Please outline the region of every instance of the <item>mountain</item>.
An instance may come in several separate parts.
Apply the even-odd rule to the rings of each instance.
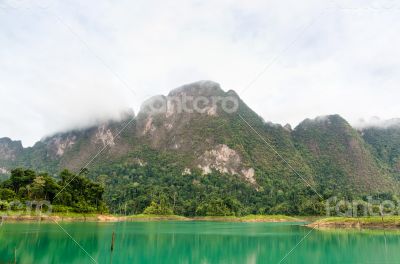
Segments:
[[[0,138],[0,173],[6,174],[10,169],[19,166],[48,171],[56,176],[61,169],[67,168],[77,172],[87,165],[91,177],[106,187],[106,201],[112,210],[127,210],[131,213],[141,212],[151,201],[168,202],[176,213],[188,215],[203,214],[224,214],[228,212],[310,214],[322,213],[324,206],[321,196],[326,199],[333,195],[350,197],[383,192],[395,192],[399,185],[399,134],[397,129],[367,130],[357,130],[351,127],[346,120],[337,115],[305,120],[293,129],[288,125],[283,126],[265,121],[247,106],[234,91],[224,91],[219,84],[209,81],[202,81],[178,87],[166,96],[156,96],[146,101],[137,116],[130,114],[118,121],[111,121],[85,129],[60,133],[46,138],[29,148],[23,148],[20,142]]]
[[[19,159],[23,152],[23,147],[21,141],[13,141],[9,138],[0,138],[0,175],[5,175],[9,173],[9,169],[19,165]]]
[[[373,154],[369,145],[365,142],[360,134],[344,119],[338,115],[334,115],[316,118],[312,120],[308,119],[299,124],[295,129],[293,135],[298,147],[307,158],[307,160],[320,180],[326,184],[325,189],[330,188],[332,191],[338,188],[348,188],[349,191],[356,192],[373,192],[379,190],[390,190],[394,183],[393,178],[384,169]]]
[[[400,179],[400,119],[393,119],[388,122],[380,123],[365,127],[359,129],[360,133],[362,137],[372,148],[372,152],[377,159],[394,175],[396,179]]]

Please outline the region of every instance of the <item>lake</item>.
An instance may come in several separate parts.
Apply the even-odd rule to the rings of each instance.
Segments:
[[[99,263],[241,263],[279,263],[286,254],[295,247],[305,235],[309,234],[292,252],[282,263],[400,263],[400,232],[394,231],[322,231],[314,230],[310,233],[311,229],[304,227],[297,223],[233,223],[211,222],[123,222],[121,223],[60,223],[63,228]],[[0,228],[0,263],[14,263],[14,252],[18,263],[93,263],[92,259],[56,224],[46,223],[4,223]],[[115,242],[112,257],[110,253],[111,241],[113,232],[115,232]]]

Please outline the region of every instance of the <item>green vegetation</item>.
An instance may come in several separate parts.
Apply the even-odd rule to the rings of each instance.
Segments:
[[[140,159],[147,160],[144,164],[130,163],[122,163],[100,168],[91,172],[88,176],[107,187],[104,194],[105,201],[109,207],[111,213],[125,215],[146,213],[151,214],[175,214],[188,217],[201,216],[242,216],[252,214],[316,215],[324,214],[325,203],[318,198],[314,192],[295,179],[296,185],[290,186],[286,179],[279,181],[268,180],[260,182],[260,186],[255,186],[243,180],[240,176],[225,174],[215,171],[208,175],[204,175],[198,170],[194,170],[188,175],[182,175],[183,167],[176,164],[178,157],[169,152],[160,154],[156,151],[149,149],[144,149],[131,155],[136,158],[140,155]]]
[[[367,144],[356,130],[352,128],[348,122],[338,115],[335,115],[313,120],[303,121],[295,130],[293,134],[297,147],[306,159],[307,163],[313,170],[317,180],[320,184],[320,193],[338,196],[352,196],[364,193],[373,193],[378,190],[395,192],[398,182],[383,169],[384,165],[375,158],[371,150],[371,146]]]
[[[172,221],[187,221],[192,219],[190,219],[182,216],[174,215],[162,215],[142,214],[138,214],[136,215],[131,215],[127,216],[124,220],[129,221],[161,221],[165,220]]]
[[[373,193],[355,193],[348,189],[340,188],[337,184],[334,190],[326,187],[333,178],[320,179],[320,184],[315,185],[318,192],[323,195],[323,200],[297,176],[282,168],[284,164],[277,163],[278,171],[272,173],[260,168],[256,168],[257,186],[247,182],[237,175],[224,174],[214,170],[209,175],[202,175],[201,171],[192,168],[191,174],[183,175],[184,167],[180,164],[181,157],[173,152],[161,152],[148,148],[143,148],[131,154],[130,158],[131,162],[121,162],[105,167],[99,167],[91,171],[87,176],[107,187],[104,194],[104,199],[109,208],[111,213],[125,215],[148,213],[149,214],[174,214],[188,217],[203,216],[232,216],[239,217],[247,215],[277,215],[277,214],[298,216],[325,215],[326,204],[325,200],[335,195],[339,199],[367,201],[369,195],[375,200],[389,200],[396,201],[398,197],[389,192]],[[139,159],[144,161],[140,163],[131,161]],[[280,172],[281,178],[276,177]]]
[[[266,122],[239,99],[239,111],[231,114],[219,110],[214,114],[186,113],[164,114],[148,116],[145,111],[141,111],[133,122],[116,138],[112,136],[125,125],[132,116],[120,122],[110,122],[82,130],[57,134],[41,141],[30,148],[23,148],[21,143],[7,139],[0,140],[0,173],[7,174],[9,169],[21,166],[50,173],[40,174],[29,171],[23,173],[14,171],[9,179],[0,185],[0,209],[7,207],[7,203],[14,198],[22,200],[42,199],[51,201],[55,212],[91,212],[108,210],[115,215],[179,215],[187,217],[212,216],[237,218],[248,215],[283,215],[306,216],[325,215],[325,201],[334,196],[338,199],[367,201],[369,195],[375,200],[398,200],[400,182],[399,129],[372,129],[359,132],[340,116],[336,115],[304,121],[294,129]],[[90,172],[75,177],[67,171],[57,174],[61,168],[79,169],[83,161],[91,159],[96,152],[104,147],[104,138],[113,143],[113,147],[107,149],[92,162]],[[225,93],[219,88],[211,91],[194,86],[186,88],[187,95],[236,95],[233,91]],[[219,145],[226,145],[233,157],[224,157],[219,161],[204,158],[205,153],[217,152]],[[204,175],[199,166],[211,168],[211,173]],[[57,193],[68,183],[70,178],[74,180],[56,197]],[[254,176],[246,174],[250,169],[254,170]]]
[[[189,218],[197,220],[252,222],[301,221],[297,218],[284,215],[325,215],[325,202],[318,200],[310,189],[307,193],[300,185],[287,194],[282,191],[275,194],[259,190],[268,186],[256,187],[235,176],[214,172],[206,176],[195,170],[191,175],[182,175],[178,170],[174,172],[174,166],[168,167],[169,156],[161,157],[147,149],[152,157],[159,162],[143,164],[120,164],[110,167],[112,177],[103,174],[98,176],[93,172],[84,171],[79,175],[75,175],[66,170],[62,171],[57,180],[45,173],[37,173],[31,170],[21,169],[12,170],[10,178],[0,184],[0,210],[8,210],[8,214],[12,216],[13,210],[17,211],[14,215],[19,215],[18,211],[25,210],[20,206],[26,202],[48,200],[52,205],[53,216],[69,218],[96,217],[97,214],[111,211],[115,216],[124,217],[133,220],[185,220]],[[381,217],[370,218],[334,218],[324,219],[316,223],[321,225],[336,221],[350,223],[379,222]],[[376,201],[383,200],[397,201],[398,197],[386,192],[369,197]],[[400,219],[398,216],[384,219],[389,224]],[[372,212],[379,213],[379,208],[375,206]],[[360,201],[359,214],[364,210]],[[89,177],[95,178],[99,183],[92,182]],[[368,196],[360,196],[360,199],[367,200]],[[15,200],[21,201],[21,204],[14,204]],[[348,208],[338,208],[343,212]],[[110,186],[104,192],[104,186]]]
[[[168,206],[166,204],[165,200],[161,200],[160,204],[156,203],[157,202],[152,201],[148,207],[146,207],[143,213],[145,215],[172,215],[173,213],[172,209]]]
[[[371,227],[369,228],[396,228],[400,227],[400,216],[383,216],[385,217],[377,216],[373,216],[369,217],[330,217],[321,219],[314,222],[308,226],[325,228],[335,227],[360,228],[364,227],[365,228]]]
[[[362,130],[362,134],[364,139],[372,148],[374,154],[382,163],[386,165],[393,174],[396,179],[400,180],[400,125],[391,127],[385,128],[373,128],[375,127],[367,128]]]
[[[283,215],[248,215],[239,217],[233,216],[211,216],[197,217],[193,218],[194,220],[205,221],[213,221],[234,222],[305,222],[305,221],[301,219]]]
[[[265,221],[272,220],[270,221],[277,220],[278,220],[290,222],[303,221],[300,219],[288,216],[282,215],[248,215],[240,218],[242,221],[257,220]]]
[[[330,217],[319,220],[319,222],[351,222],[370,223],[382,223],[382,221],[386,223],[400,223],[400,216],[383,216],[385,217],[377,216],[373,216],[369,217]]]
[[[100,212],[106,212],[106,207],[102,199],[104,187],[87,179],[84,173],[77,175],[65,170],[60,173],[60,180],[57,181],[46,173],[37,173],[31,170],[18,168],[11,171],[11,176],[8,180],[4,181],[0,184],[0,210],[23,210],[25,206],[48,206],[42,201],[48,201],[52,206],[52,212],[75,212],[79,213]]]

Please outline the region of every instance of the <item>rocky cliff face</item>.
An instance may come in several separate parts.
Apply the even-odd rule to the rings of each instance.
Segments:
[[[19,141],[13,141],[9,138],[0,138],[0,179],[4,176],[9,175],[10,171],[10,168],[12,168],[18,165],[18,161],[23,152],[23,147],[21,142]]]
[[[112,164],[136,164],[140,161],[141,166],[152,166],[152,161],[148,157],[149,149],[166,158],[169,167],[178,167],[181,175],[189,175],[199,170],[205,177],[214,171],[235,177],[258,190],[267,189],[272,192],[278,185],[272,188],[271,184],[277,182],[295,186],[304,184],[287,164],[288,163],[312,185],[324,188],[328,185],[332,188],[350,188],[360,192],[390,190],[398,186],[395,173],[400,171],[399,149],[400,139],[398,129],[388,130],[365,129],[359,132],[354,129],[342,118],[336,115],[305,121],[295,128],[265,122],[242,101],[234,91],[225,92],[216,82],[202,81],[182,86],[172,91],[166,96],[156,96],[145,102],[137,116],[129,115],[117,122],[109,122],[82,130],[62,133],[44,139],[31,148],[23,149],[22,143],[0,138],[0,174],[4,173],[16,166],[23,166],[55,173],[63,168],[78,170],[87,164],[100,150],[104,149],[89,167],[100,171]],[[253,128],[260,134],[255,135]]]
[[[234,108],[238,106],[240,100],[234,92],[224,92],[218,83],[207,81],[201,81],[196,83],[185,85],[173,90],[166,96],[155,96],[144,103],[138,115],[136,126],[136,134],[141,142],[147,144],[160,151],[169,151],[185,155],[188,161],[184,164],[186,168],[183,174],[188,174],[195,168],[199,168],[205,176],[214,170],[233,175],[238,175],[248,182],[255,184],[254,169],[243,165],[243,157],[235,150],[224,144],[224,122],[229,127],[232,118],[236,113]]]
[[[254,176],[254,168],[243,168],[242,158],[235,150],[231,149],[226,145],[218,145],[214,148],[205,152],[204,154],[199,157],[197,166],[199,167],[204,175],[211,174],[212,170],[216,170],[222,173],[225,173],[233,175],[239,175],[252,184],[256,183]]]
[[[0,138],[0,160],[7,161],[15,161],[22,151],[23,151],[23,147],[21,142],[19,141],[13,141],[9,138]]]
[[[224,114],[225,103],[229,101],[237,101],[237,98],[232,96],[229,92],[225,93],[218,84],[210,81],[201,81],[199,82],[183,86],[173,90],[166,96],[156,96],[146,101],[143,105],[137,119],[137,134],[143,136],[150,136],[153,146],[158,147],[164,147],[172,149],[178,149],[185,146],[192,145],[187,140],[188,138],[182,137],[182,133],[191,122],[202,122],[205,120],[226,116],[226,111]],[[167,145],[161,145],[167,143]]]
[[[48,154],[46,154],[50,157],[54,158],[58,158],[63,156],[65,152],[72,148],[72,146],[76,143],[77,137],[77,135],[65,134],[66,135],[61,134],[60,135],[56,135],[51,137],[44,140]]]

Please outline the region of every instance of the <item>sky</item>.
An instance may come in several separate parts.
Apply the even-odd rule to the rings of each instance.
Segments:
[[[400,33],[400,2],[392,0],[370,1],[348,1],[248,0],[156,1],[150,0],[120,1],[88,0],[84,1],[66,0],[0,0],[0,135],[22,140],[24,146],[30,146],[46,135],[74,128],[80,128],[111,118],[118,118],[121,112],[130,109],[139,110],[141,102],[154,95],[167,93],[176,87],[199,80],[212,80],[219,83],[224,90],[234,89],[244,101],[267,121],[295,126],[304,119],[329,114],[339,114],[352,123],[377,117],[387,119],[400,117],[400,73]]]

